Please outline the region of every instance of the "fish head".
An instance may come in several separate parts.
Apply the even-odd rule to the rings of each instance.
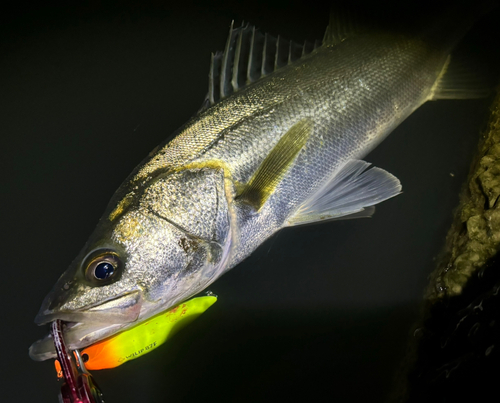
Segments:
[[[65,332],[66,343],[73,349],[85,347],[171,307],[200,292],[224,272],[230,248],[230,230],[228,206],[224,183],[224,173],[220,169],[201,168],[183,170],[162,175],[149,182],[141,192],[130,192],[119,200],[103,217],[86,245],[72,264],[60,278],[44,301],[35,321],[40,325],[59,319],[69,323]],[[31,346],[30,355],[35,359],[53,358],[53,345],[42,340]]]

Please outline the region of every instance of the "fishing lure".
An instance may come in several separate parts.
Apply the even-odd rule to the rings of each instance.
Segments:
[[[56,363],[56,370],[58,374],[58,378],[62,378],[64,382],[61,387],[59,399],[60,403],[104,403],[103,395],[91,375],[86,369],[80,354],[76,349],[74,357],[69,354],[64,342],[62,324],[62,320],[56,320],[52,322],[51,331],[57,356]]]
[[[212,305],[216,302],[217,298],[214,294],[191,299],[165,312],[161,313],[138,325],[114,336],[92,345],[82,350],[81,355],[87,369],[94,370],[113,368],[150,352],[164,343],[169,337],[203,313]]]
[[[62,323],[59,319],[52,323],[52,334],[57,355],[55,366],[58,378],[65,379],[61,389],[61,402],[66,403],[103,403],[103,396],[88,370],[96,370],[114,368],[126,362],[137,358],[152,351],[164,343],[176,332],[194,320],[216,302],[217,296],[209,292],[208,295],[191,299],[165,312],[159,314],[146,321],[116,335],[88,347],[80,351],[75,349],[73,358],[68,352],[63,337]]]

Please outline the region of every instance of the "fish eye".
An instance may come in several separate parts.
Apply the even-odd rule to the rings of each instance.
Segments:
[[[97,264],[94,270],[94,276],[96,279],[103,280],[108,278],[112,276],[114,273],[115,268],[111,263],[107,262],[99,262],[101,263]]]
[[[119,273],[122,267],[122,262],[116,253],[112,251],[107,250],[94,253],[86,259],[88,263],[85,266],[85,276],[88,281],[95,285],[104,285],[108,284],[113,280],[117,279]]]

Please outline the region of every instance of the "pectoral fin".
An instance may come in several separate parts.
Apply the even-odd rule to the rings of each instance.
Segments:
[[[252,177],[246,186],[243,187],[237,199],[242,200],[253,206],[257,211],[261,208],[275,189],[290,167],[300,151],[304,146],[312,131],[313,125],[312,121],[307,119],[303,119],[290,128],[282,137],[261,164]]]
[[[287,220],[287,226],[292,226],[342,218],[351,218],[366,217],[371,215],[375,209],[371,206],[397,195],[401,192],[401,185],[399,180],[391,174],[377,167],[367,170],[370,164],[361,160],[351,160],[308,200]]]

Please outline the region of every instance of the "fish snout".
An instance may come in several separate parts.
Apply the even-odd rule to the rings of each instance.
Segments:
[[[50,301],[45,301],[34,321],[40,325],[59,319],[64,322],[64,337],[69,349],[83,348],[115,333],[127,325],[136,321],[139,317],[143,303],[143,299],[140,291],[132,291],[106,301],[102,303],[72,311],[56,308],[50,310]],[[34,343],[29,350],[30,357],[35,360],[40,361],[56,357],[52,336],[48,335]]]
[[[132,291],[117,297],[109,299],[102,303],[96,304],[73,310],[58,308],[58,304],[51,303],[51,301],[45,301],[35,319],[35,324],[42,325],[58,319],[68,322],[87,323],[120,324],[133,322],[138,319],[141,309],[143,300],[140,291]]]

